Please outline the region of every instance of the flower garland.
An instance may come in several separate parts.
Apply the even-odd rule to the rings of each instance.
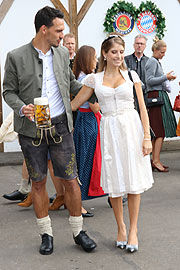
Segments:
[[[156,30],[156,36],[160,39],[162,39],[164,37],[164,33],[166,26],[165,22],[165,18],[162,13],[153,2],[149,1],[145,1],[147,2],[142,2],[137,10],[138,17],[141,12],[149,11],[153,13],[152,14],[156,16],[157,20],[156,23],[156,27],[155,32]]]
[[[112,7],[109,9],[108,9],[105,17],[105,21],[103,25],[105,29],[104,30],[104,31],[109,33],[114,31],[113,23],[115,22],[115,18],[114,20],[115,15],[119,12],[125,12],[130,13],[136,22],[140,14],[141,13],[147,11],[153,12],[151,13],[156,16],[157,20],[156,22],[156,26],[157,26],[155,30],[157,34],[156,34],[159,39],[161,39],[164,37],[164,33],[166,26],[165,22],[165,18],[162,13],[153,2],[149,1],[143,2],[142,1],[138,9],[131,3],[130,3],[123,1],[119,1],[115,3],[114,3]]]
[[[108,9],[106,14],[105,21],[103,25],[105,28],[105,32],[111,33],[109,32],[114,32],[114,29],[113,24],[115,21],[114,16],[119,12],[126,12],[130,14],[135,18],[137,17],[136,12],[136,7],[134,7],[132,3],[128,3],[124,1],[119,1],[115,3],[114,3],[112,7],[113,8]]]

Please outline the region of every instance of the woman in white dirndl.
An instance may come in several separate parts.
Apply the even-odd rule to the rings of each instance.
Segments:
[[[72,109],[75,110],[95,92],[101,109],[102,115],[100,127],[102,160],[101,179],[101,185],[105,193],[108,193],[110,198],[117,224],[118,230],[116,242],[116,246],[122,249],[125,248],[129,251],[133,252],[138,250],[138,244],[137,229],[140,201],[140,194],[152,187],[153,181],[152,171],[150,161],[150,155],[152,148],[148,116],[144,102],[140,79],[135,71],[131,71],[133,81],[131,81],[128,75],[128,72],[124,63],[124,54],[125,44],[123,39],[116,33],[104,40],[101,47],[101,55],[98,73],[88,75],[84,81],[84,87],[72,102]],[[123,219],[123,210],[122,197],[128,193],[128,204],[130,224],[128,236],[127,238],[126,226]],[[136,90],[137,97],[139,103],[141,120],[134,107],[133,90],[133,82]]]

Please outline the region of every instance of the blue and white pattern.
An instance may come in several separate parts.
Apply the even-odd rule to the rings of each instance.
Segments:
[[[144,34],[148,34],[152,33],[155,29],[156,27],[156,23],[157,19],[156,16],[149,11],[145,11],[145,12],[140,13],[140,15],[136,23],[137,27],[140,32]]]
[[[147,16],[142,17],[141,22],[141,26],[145,29],[150,29],[153,25],[153,20],[150,16],[146,15]]]

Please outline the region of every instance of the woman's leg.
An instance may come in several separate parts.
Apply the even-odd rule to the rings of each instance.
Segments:
[[[152,152],[153,162],[156,167],[161,170],[165,169],[164,168],[161,162],[160,161],[160,154],[163,143],[163,139],[164,140],[162,137],[158,137],[157,140],[156,138],[153,144],[153,148]]]
[[[119,197],[115,198],[109,197],[111,202],[112,207],[113,209],[117,224],[118,228],[117,241],[126,241],[127,239],[126,231],[126,227],[124,223],[123,212],[123,210],[122,197]]]
[[[129,214],[130,224],[128,240],[128,244],[131,245],[136,245],[138,244],[137,231],[138,217],[139,213],[140,201],[140,194],[128,194],[128,206]]]
[[[87,212],[87,211],[82,205],[81,210],[81,212],[84,214],[88,213]]]
[[[155,139],[153,139],[152,142],[152,162],[154,159],[154,151],[155,143]]]

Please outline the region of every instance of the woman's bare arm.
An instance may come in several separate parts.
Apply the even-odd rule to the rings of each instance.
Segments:
[[[144,100],[143,93],[140,81],[139,83],[134,83],[135,87],[136,93],[139,105],[141,119],[144,131],[143,149],[143,154],[146,155],[151,153],[152,151],[152,146],[150,132],[149,118],[148,115]]]
[[[76,111],[81,105],[91,97],[94,91],[94,89],[86,86],[84,84],[83,86],[79,92],[71,102],[71,105],[72,111]]]

